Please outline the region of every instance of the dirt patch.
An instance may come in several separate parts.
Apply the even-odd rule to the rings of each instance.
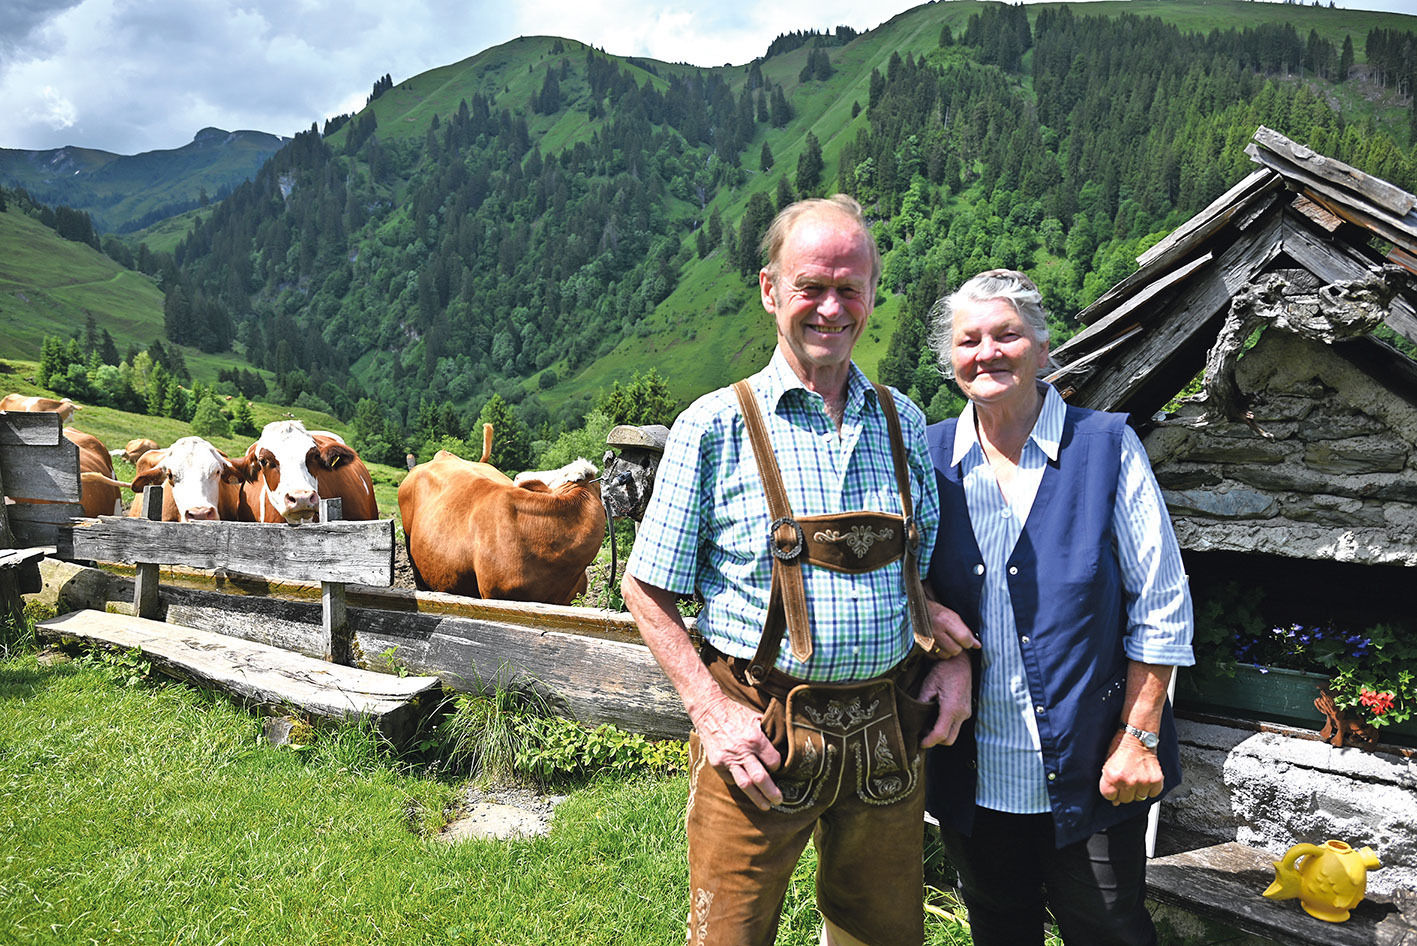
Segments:
[[[416,585],[414,580],[412,565],[404,542],[397,540],[394,544],[394,563],[392,587],[404,589],[415,589]]]
[[[516,786],[503,786],[488,788],[469,787],[466,791],[459,815],[444,828],[437,838],[448,843],[455,843],[472,838],[504,839],[541,836],[549,832],[555,809],[567,796],[540,794],[528,788]]]

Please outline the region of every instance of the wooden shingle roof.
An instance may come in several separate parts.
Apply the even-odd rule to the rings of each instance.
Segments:
[[[1203,370],[1238,293],[1256,287],[1268,273],[1306,271],[1331,294],[1370,289],[1388,303],[1383,323],[1406,340],[1417,343],[1417,196],[1313,151],[1261,126],[1245,150],[1260,167],[1138,259],[1139,269],[1110,289],[1078,315],[1086,328],[1052,351],[1059,368],[1049,378],[1070,403],[1097,409],[1127,412],[1143,424]],[[1417,402],[1417,364],[1380,339],[1367,335],[1332,343],[1336,351],[1373,373],[1400,395]]]

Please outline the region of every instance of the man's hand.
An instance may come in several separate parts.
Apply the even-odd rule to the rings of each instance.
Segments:
[[[1159,796],[1163,791],[1164,779],[1161,767],[1155,752],[1145,748],[1135,739],[1119,731],[1114,738],[1099,781],[1099,793],[1115,806]]]
[[[708,763],[727,781],[737,785],[759,809],[766,810],[782,801],[782,794],[768,773],[781,764],[781,755],[761,729],[762,716],[751,709],[721,694],[691,716]]]
[[[972,669],[969,656],[961,653],[954,657],[935,662],[923,682],[919,698],[922,702],[933,700],[938,703],[939,710],[934,727],[922,739],[922,747],[953,744],[959,733],[961,725],[971,716],[972,682]]]
[[[955,611],[937,602],[927,593],[926,605],[931,627],[931,631],[936,643],[936,651],[931,654],[951,659],[968,649],[978,649],[981,645],[978,639]]]

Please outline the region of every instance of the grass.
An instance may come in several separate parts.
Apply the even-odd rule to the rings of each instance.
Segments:
[[[0,830],[8,840],[0,864],[0,940],[26,944],[360,944],[660,944],[681,940],[687,896],[682,822],[686,787],[683,777],[596,780],[572,786],[547,838],[444,844],[432,838],[458,802],[460,786],[393,758],[357,727],[319,734],[307,750],[275,749],[260,741],[258,720],[217,697],[174,683],[145,681],[140,660],[87,658],[46,667],[26,652],[0,660]],[[810,850],[792,878],[779,944],[815,945],[819,919],[812,905],[814,858]],[[969,942],[948,898],[935,894],[927,918],[930,946],[958,946]]]

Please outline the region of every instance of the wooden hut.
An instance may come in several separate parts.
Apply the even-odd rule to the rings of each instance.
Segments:
[[[1355,627],[1389,619],[1410,622],[1410,591],[1417,567],[1417,365],[1409,355],[1417,347],[1417,197],[1261,127],[1246,151],[1261,167],[1138,259],[1139,268],[1080,314],[1085,329],[1052,352],[1058,367],[1050,377],[1070,404],[1128,413],[1149,453],[1185,555],[1198,615],[1226,594],[1229,607],[1252,595],[1264,615],[1341,614]],[[1370,891],[1417,890],[1417,767],[1411,749],[1385,744],[1337,747],[1319,738],[1313,686],[1296,704],[1272,695],[1248,711],[1208,699],[1203,669],[1179,674],[1185,784],[1162,806],[1163,825],[1280,856],[1292,843],[1338,838],[1377,849],[1385,867],[1370,877]]]

